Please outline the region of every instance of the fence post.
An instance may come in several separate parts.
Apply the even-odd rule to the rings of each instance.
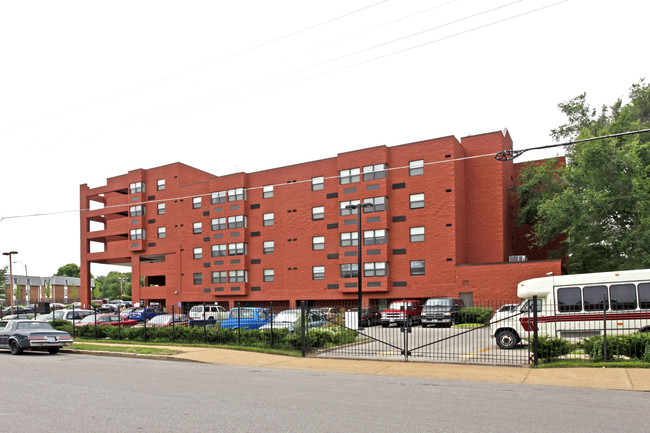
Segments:
[[[146,312],[146,306],[147,305],[143,306],[143,323],[144,329],[143,334],[144,332],[143,339],[145,343],[146,341],[146,331],[147,327]]]
[[[537,299],[537,295],[534,295],[533,298],[533,362],[536,367],[538,364],[538,324]]]
[[[301,308],[301,356],[304,357],[306,356],[306,344],[305,323],[305,301],[301,301],[300,310]]]
[[[273,323],[274,319],[273,312],[273,301],[271,301],[270,304],[270,347],[273,348]]]
[[[175,344],[175,305],[172,305],[172,330],[173,334],[172,336],[172,340]]]
[[[607,317],[607,294],[606,292],[603,296],[604,300],[603,307],[603,326],[604,330],[603,347],[603,351],[604,361],[608,361],[607,352],[607,327],[606,323]]]
[[[206,321],[206,305],[207,304],[203,303],[203,322],[204,340],[204,344],[207,344],[207,340]]]
[[[121,310],[122,304],[118,304],[117,312],[118,318],[118,340],[121,340]]]
[[[241,312],[242,314],[241,306],[241,302],[237,300],[236,306],[237,304],[237,319],[238,327],[237,325],[238,335],[238,344],[241,345]]]

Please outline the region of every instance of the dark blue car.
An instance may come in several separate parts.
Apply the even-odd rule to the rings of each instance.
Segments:
[[[262,308],[248,307],[241,308],[234,308],[230,310],[229,317],[221,322],[221,328],[230,328],[235,329],[240,328],[257,329],[269,322],[271,318],[270,313],[266,310]]]
[[[139,308],[135,309],[129,314],[128,318],[131,319],[136,320],[140,322],[151,319],[156,316],[164,313],[160,307],[148,307],[144,308]]]

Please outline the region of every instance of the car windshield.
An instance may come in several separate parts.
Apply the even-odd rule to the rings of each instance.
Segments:
[[[408,302],[400,301],[399,302],[395,302],[391,303],[389,309],[394,309],[398,310],[402,308],[402,307],[406,305],[408,307],[413,307],[412,303]]]
[[[90,315],[85,317],[78,323],[94,323],[95,321],[95,315]]]
[[[229,317],[232,318],[237,318],[239,317],[243,319],[253,319],[254,317],[254,310],[250,309],[241,309],[235,308],[230,311],[230,313]]]
[[[17,329],[24,330],[54,330],[54,329],[51,324],[44,322],[32,321],[34,322],[19,322],[17,325]]]
[[[451,300],[449,299],[428,299],[425,304],[425,306],[446,307],[451,306]]]

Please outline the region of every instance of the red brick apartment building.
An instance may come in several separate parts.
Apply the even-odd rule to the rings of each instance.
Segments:
[[[134,300],[186,307],[201,302],[217,302],[228,308],[238,301],[245,305],[264,305],[271,301],[280,307],[294,306],[300,300],[310,300],[316,306],[357,304],[357,214],[345,205],[368,202],[374,205],[362,211],[362,302],[382,307],[391,299],[460,296],[470,305],[477,301],[515,299],[517,283],[524,279],[562,273],[560,260],[544,260],[545,252],[530,250],[520,230],[515,227],[513,214],[516,206],[511,191],[518,165],[495,160],[494,153],[513,147],[507,130],[457,139],[452,136],[395,146],[380,146],[343,153],[331,158],[252,173],[239,173],[217,176],[180,163],[145,170],[139,169],[108,179],[105,186],[90,188],[85,184],[80,186],[81,216],[81,303],[90,303],[90,263],[120,264],[131,267]],[[512,262],[512,256],[525,256],[532,260]]]

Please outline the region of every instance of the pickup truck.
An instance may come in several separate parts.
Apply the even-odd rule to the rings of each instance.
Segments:
[[[419,300],[405,300],[403,301],[396,301],[391,303],[388,308],[381,313],[381,323],[382,327],[387,327],[392,324],[402,325],[406,322],[410,325],[421,323],[422,306]]]
[[[268,311],[262,308],[248,307],[243,307],[239,308],[233,308],[230,310],[228,318],[222,321],[220,326],[224,329],[229,328],[235,329],[239,328],[258,329],[270,321],[271,317]]]

